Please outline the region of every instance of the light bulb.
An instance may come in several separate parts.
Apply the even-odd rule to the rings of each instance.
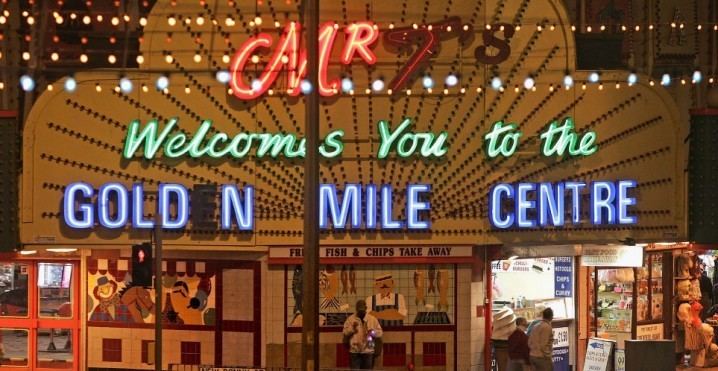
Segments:
[[[127,94],[131,92],[133,88],[133,84],[129,78],[124,77],[120,79],[119,84],[120,89],[123,93]]]
[[[22,75],[20,78],[20,84],[23,91],[28,92],[34,90],[35,86],[35,82],[33,78],[28,75]]]
[[[493,77],[491,81],[491,85],[492,89],[497,90],[499,90],[502,86],[502,82],[500,78],[498,77]]]
[[[630,73],[628,76],[627,81],[629,86],[631,86],[637,83],[638,82],[638,78],[637,74],[633,73]]]
[[[426,75],[428,76],[424,76],[422,80],[422,84],[425,89],[429,89],[433,88],[434,84],[434,82],[430,75]]]
[[[563,82],[564,86],[568,87],[569,88],[573,86],[574,84],[574,80],[570,74],[568,74],[564,76]]]
[[[309,94],[310,94],[312,90],[312,84],[307,80],[302,80],[300,84],[300,89],[304,95]]]
[[[77,87],[77,83],[75,79],[72,77],[67,77],[64,83],[64,90],[71,93],[75,91]]]
[[[168,77],[164,76],[160,76],[156,81],[156,88],[161,91],[162,91],[168,88],[169,84],[169,80]]]
[[[379,79],[372,81],[372,90],[376,92],[379,92],[383,90],[385,85],[384,81],[380,79]]]
[[[535,84],[535,80],[533,78],[529,76],[524,80],[524,84],[523,84],[525,89],[531,89],[533,88]]]
[[[225,84],[229,83],[229,82],[231,79],[231,75],[228,71],[224,70],[223,70],[216,72],[216,78],[220,83]]]
[[[348,77],[346,77],[341,80],[341,85],[342,91],[346,93],[351,91],[355,88],[354,87],[352,80]]]

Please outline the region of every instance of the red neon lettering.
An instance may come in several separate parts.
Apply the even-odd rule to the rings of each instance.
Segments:
[[[292,22],[285,27],[285,31],[279,42],[277,51],[274,54],[259,78],[257,78],[258,84],[254,89],[243,81],[242,74],[252,51],[256,50],[260,47],[269,47],[272,43],[272,39],[268,34],[262,33],[244,43],[235,55],[230,65],[230,70],[231,76],[230,85],[236,97],[247,100],[256,98],[266,92],[275,81],[281,69],[286,67],[290,72],[290,82],[293,78],[298,81],[298,51],[300,27],[298,23]],[[281,59],[286,56],[287,61],[284,63]],[[285,67],[281,66],[286,63]]]
[[[329,60],[338,29],[338,25],[334,23],[328,23],[320,28],[319,43],[320,48],[319,53],[319,76],[318,74],[319,92],[321,96],[331,96],[337,93],[339,82],[338,77],[328,82],[328,68]]]
[[[244,43],[242,47],[235,55],[230,65],[230,74],[231,72],[230,86],[233,91],[234,95],[241,99],[251,99],[259,95],[249,86],[245,84],[242,78],[242,72],[252,52],[261,47],[268,48],[272,43],[271,36],[265,33],[257,35],[255,39],[251,39]],[[271,77],[267,73],[263,77],[266,81]]]
[[[459,36],[459,40],[463,43],[471,36],[472,28],[469,26],[464,30],[459,17],[451,17],[446,20],[416,29],[409,27],[397,28],[386,32],[384,36],[386,44],[402,49],[409,47],[413,44],[421,42],[412,56],[406,64],[397,74],[389,84],[389,88],[395,91],[402,89],[414,76],[417,72],[423,68],[430,58],[437,55],[441,40],[446,38]]]
[[[356,53],[369,64],[375,64],[377,59],[375,54],[368,48],[378,39],[379,33],[378,28],[370,22],[358,22],[350,25],[345,31],[347,35],[347,41],[344,47],[341,57],[341,62],[345,64],[350,64]]]
[[[339,83],[338,78],[327,82],[329,60],[331,52],[336,36],[338,27],[334,22],[324,24],[320,27],[319,36],[319,92],[321,96],[331,96],[337,93]],[[302,79],[306,77],[307,69],[307,58],[306,53],[304,50],[299,57],[299,66],[296,71],[290,71],[287,94],[291,96],[296,96],[300,94],[300,90],[299,86]]]

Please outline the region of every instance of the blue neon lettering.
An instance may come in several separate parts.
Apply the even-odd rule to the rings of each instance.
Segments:
[[[430,221],[422,220],[419,219],[419,211],[427,211],[431,208],[429,202],[419,201],[419,193],[426,193],[430,191],[430,186],[425,184],[418,184],[414,185],[409,185],[407,189],[407,227],[410,229],[430,229]]]
[[[526,228],[531,228],[536,226],[536,221],[528,219],[527,212],[530,209],[535,209],[536,205],[535,200],[528,200],[528,192],[535,191],[536,187],[535,183],[520,183],[517,187],[516,207],[517,223],[519,227]]]
[[[132,185],[132,224],[133,228],[140,229],[149,229],[154,228],[154,222],[150,220],[146,220],[144,217],[144,195],[143,186],[140,182]]]
[[[505,194],[506,198],[510,199],[514,197],[514,190],[512,186],[508,184],[498,184],[492,188],[489,203],[489,218],[491,223],[494,227],[503,229],[508,228],[514,223],[515,217],[512,212],[508,212],[506,216],[502,218],[501,213],[502,209],[501,204],[502,194]]]
[[[188,203],[189,202],[187,189],[183,186],[178,184],[160,184],[158,194],[159,192],[159,198],[158,211],[160,214],[162,228],[169,229],[180,229],[185,227],[188,221],[189,208]],[[172,194],[176,195],[177,199],[176,208],[176,218],[172,220],[170,207]]]
[[[628,215],[628,206],[636,205],[637,202],[635,198],[631,197],[627,197],[628,189],[637,187],[637,182],[632,180],[626,180],[618,182],[618,224],[637,224],[637,217],[634,215]]]
[[[100,187],[98,194],[98,202],[99,206],[98,221],[104,228],[113,229],[124,228],[128,220],[128,214],[127,210],[128,204],[128,198],[127,191],[124,186],[118,183],[108,183]],[[110,207],[110,200],[113,193],[115,194],[117,199],[116,208],[116,217],[112,218]]]
[[[94,224],[94,218],[92,205],[88,203],[82,203],[76,198],[76,194],[79,192],[81,197],[88,198],[92,197],[94,190],[89,184],[80,182],[70,184],[65,188],[63,211],[65,222],[69,227],[77,229],[85,229],[92,228]],[[80,214],[79,219],[76,214],[78,210]],[[77,211],[76,208],[76,203],[79,203],[77,206]]]
[[[222,197],[221,212],[221,228],[224,230],[230,230],[232,227],[232,215],[235,215],[235,220],[240,230],[252,230],[254,226],[253,206],[254,194],[254,188],[251,186],[245,186],[244,191],[244,199],[240,197],[239,191],[236,185],[223,185],[221,192]]]
[[[592,189],[591,194],[591,222],[596,225],[602,224],[603,219],[602,216],[602,210],[605,210],[607,215],[607,224],[615,224],[615,208],[613,204],[616,197],[615,185],[611,182],[597,182],[593,182],[591,186]]]
[[[381,213],[382,229],[398,229],[402,228],[402,223],[393,219],[392,202],[392,187],[389,185],[383,185],[381,188],[381,203],[382,201]]]
[[[550,224],[556,226],[564,226],[564,183],[556,183],[554,191],[554,186],[550,183],[539,183],[538,200],[539,204],[538,208],[539,212],[539,226],[545,226],[549,225],[549,213],[551,221]]]

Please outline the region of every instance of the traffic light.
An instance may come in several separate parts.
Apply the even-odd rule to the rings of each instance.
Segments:
[[[132,250],[132,269],[131,273],[133,285],[136,286],[151,287],[152,285],[153,271],[152,273],[153,266],[152,262],[153,258],[152,253],[152,244],[147,242],[141,244],[133,245]]]

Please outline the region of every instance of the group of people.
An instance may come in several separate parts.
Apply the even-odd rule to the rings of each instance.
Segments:
[[[551,322],[553,319],[553,309],[547,308],[542,311],[542,318],[529,324],[525,318],[519,316],[515,321],[517,328],[508,339],[508,352],[509,356],[508,367],[508,371],[553,371],[552,350],[553,352],[553,332]]]

